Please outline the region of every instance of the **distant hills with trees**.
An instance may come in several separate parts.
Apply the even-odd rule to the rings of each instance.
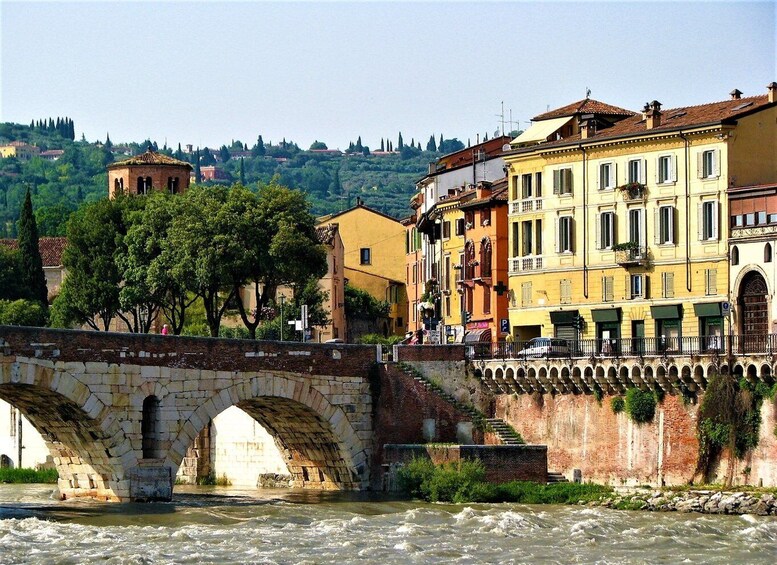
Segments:
[[[83,202],[93,202],[107,196],[107,164],[145,152],[149,147],[192,164],[197,178],[203,179],[203,167],[215,165],[226,173],[223,179],[202,181],[204,185],[240,182],[250,189],[270,183],[274,178],[280,184],[302,190],[306,195],[316,216],[348,209],[360,197],[365,204],[384,213],[400,218],[410,214],[409,201],[415,189],[415,182],[427,172],[429,163],[435,161],[443,154],[463,149],[466,145],[457,139],[445,139],[443,135],[432,134],[424,146],[418,139],[404,140],[400,132],[395,139],[381,138],[380,149],[371,150],[359,137],[343,152],[329,149],[324,141],[316,140],[309,149],[302,149],[292,141],[268,142],[260,135],[251,144],[236,140],[217,148],[202,147],[188,152],[179,145],[173,148],[148,139],[141,142],[113,143],[108,134],[104,142],[88,142],[83,136],[76,142],[73,120],[66,117],[34,120],[28,125],[0,123],[0,146],[16,140],[36,145],[42,149],[63,149],[63,155],[54,161],[36,158],[23,162],[12,157],[0,159],[0,237],[16,237],[18,215],[27,189],[31,194],[40,236],[66,235],[65,222]]]

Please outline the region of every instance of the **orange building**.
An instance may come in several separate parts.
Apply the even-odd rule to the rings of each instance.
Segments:
[[[189,188],[192,165],[149,149],[145,153],[108,165],[109,198],[114,198],[117,193],[123,192],[127,194],[139,195],[146,194],[152,190],[167,190],[172,194],[183,193]]]
[[[473,190],[460,194],[459,207],[464,213],[464,252],[461,278],[458,283],[459,291],[462,295],[465,327],[465,341],[501,341],[509,331],[508,321],[508,185],[506,178],[492,183],[481,181]]]
[[[417,307],[424,292],[423,272],[424,272],[423,258],[421,246],[421,235],[416,226],[416,216],[412,215],[400,221],[405,228],[405,260],[406,270],[405,283],[408,297],[407,332],[416,332],[423,327],[423,320]]]

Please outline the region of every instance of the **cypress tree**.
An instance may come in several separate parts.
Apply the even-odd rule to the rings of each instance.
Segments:
[[[441,133],[439,142],[437,146],[438,147],[438,151],[442,151],[443,143],[444,141],[443,136]]]
[[[433,134],[432,134],[427,144],[426,149],[427,151],[431,151],[436,152],[437,150],[437,146],[436,141]]]
[[[240,159],[239,180],[241,184],[245,186],[246,182],[245,178],[244,165],[244,159],[242,156]]]
[[[195,183],[200,183],[201,181],[200,157],[200,152],[199,147],[196,151],[195,158]]]
[[[48,308],[48,291],[39,246],[38,232],[32,206],[30,190],[28,188],[19,221],[19,231],[18,242],[22,264],[22,286],[27,289],[32,299],[40,302],[44,308]]]
[[[361,153],[363,149],[361,138],[362,137],[358,136],[357,141],[355,147],[356,151]]]
[[[385,151],[384,139],[382,137],[381,140],[380,151],[383,152]]]
[[[404,148],[403,140],[401,132],[400,133],[399,131],[397,148],[400,150]]]

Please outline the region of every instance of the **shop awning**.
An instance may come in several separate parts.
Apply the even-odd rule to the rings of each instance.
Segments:
[[[486,342],[491,342],[491,330],[487,328],[485,329],[480,329],[469,331],[465,336],[464,343]]]
[[[570,310],[566,311],[551,312],[550,315],[551,319],[551,323],[555,325],[568,325],[573,323],[574,319],[578,314],[578,310]]]
[[[523,132],[517,137],[511,141],[511,145],[515,146],[524,143],[541,142],[546,141],[547,138],[569,122],[572,118],[571,116],[539,121],[532,124],[527,130]]]
[[[712,303],[694,304],[694,312],[697,317],[721,317],[722,315],[721,303],[719,302]]]
[[[621,308],[610,308],[604,309],[592,310],[592,318],[594,322],[620,322],[621,316]]]
[[[679,319],[681,316],[681,305],[663,305],[661,306],[651,306],[651,315],[653,319]]]

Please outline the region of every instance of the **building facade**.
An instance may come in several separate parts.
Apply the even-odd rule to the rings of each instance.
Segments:
[[[0,146],[0,155],[4,158],[13,157],[21,161],[27,161],[35,157],[40,155],[41,151],[39,147],[20,141],[13,141],[5,145]]]
[[[189,188],[192,168],[190,164],[148,149],[145,153],[108,165],[109,198],[113,198],[119,193],[138,195],[146,194],[153,190],[165,190],[173,194],[183,193]]]

